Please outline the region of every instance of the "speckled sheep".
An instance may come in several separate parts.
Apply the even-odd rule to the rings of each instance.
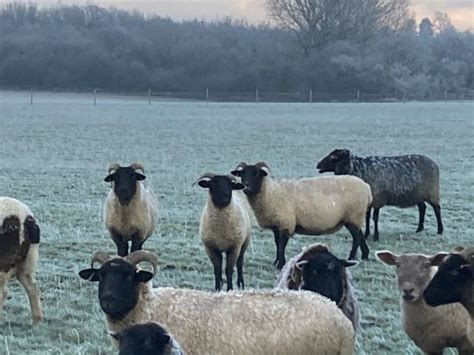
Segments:
[[[438,234],[442,234],[443,226],[441,218],[440,197],[439,169],[436,163],[424,155],[382,156],[359,157],[351,154],[348,149],[336,149],[318,163],[317,167],[320,173],[332,171],[337,175],[353,175],[359,177],[370,185],[373,197],[372,207],[374,210],[373,214],[374,226],[374,241],[379,239],[378,223],[379,211],[384,205],[397,206],[403,208],[414,206],[418,206],[419,212],[419,221],[416,233],[424,230],[424,221],[427,201],[433,207],[437,220]],[[367,211],[365,236],[368,237],[370,233],[370,207]]]
[[[29,299],[33,323],[34,324],[42,320],[43,316],[42,311],[39,292],[35,284],[33,277],[38,258],[38,250],[40,239],[40,231],[33,214],[28,206],[15,199],[7,197],[0,197],[0,312],[3,308],[4,302],[8,292],[7,285],[11,277],[15,276],[26,291]]]
[[[352,248],[349,255],[350,260],[355,258],[357,250],[360,244],[363,259],[368,259],[369,251],[361,230],[367,209],[372,201],[370,186],[357,177],[345,176],[300,179],[296,180],[278,180],[270,176],[270,168],[266,163],[262,162],[254,165],[240,163],[231,174],[241,177],[242,182],[245,186],[244,191],[253,210],[259,225],[263,228],[273,230],[277,252],[275,263],[278,269],[282,268],[285,263],[285,249],[290,236],[296,234],[317,235],[334,233],[344,225],[350,232],[353,239]]]
[[[91,281],[99,281],[99,303],[106,316],[107,328],[112,332],[119,332],[134,324],[152,321],[158,322],[173,335],[186,354],[236,354],[243,355],[266,354],[278,355],[297,354],[353,354],[353,329],[350,322],[332,301],[313,292],[280,290],[253,292],[246,291],[222,293],[214,293],[188,289],[158,288],[153,289],[151,281],[153,273],[138,269],[135,265],[146,258],[156,264],[156,256],[150,252],[138,251],[129,255],[124,259],[115,257],[111,259],[104,253],[94,254],[93,261],[103,261],[100,269],[93,268],[82,270],[79,274],[81,278]]]
[[[306,247],[302,251],[287,262],[279,274],[276,285],[277,288],[295,290],[306,290],[316,292],[334,301],[351,322],[356,332],[359,325],[359,309],[354,289],[352,276],[348,268],[357,264],[358,262],[339,259],[332,254],[327,245],[317,243]]]
[[[104,222],[107,229],[118,250],[118,255],[125,256],[128,254],[128,242],[131,241],[131,251],[141,250],[143,244],[153,233],[157,219],[158,209],[157,202],[153,194],[140,181],[145,180],[144,169],[142,163],[134,163],[127,167],[122,167],[116,163],[112,163],[109,167],[107,176],[104,181],[112,183],[112,188],[109,192],[104,205]],[[138,173],[139,169],[143,173]]]
[[[226,272],[227,290],[231,290],[233,286],[232,280],[234,267],[237,263],[237,284],[239,288],[244,289],[243,266],[244,254],[250,241],[251,227],[250,207],[245,197],[241,191],[245,186],[236,181],[233,176],[221,175],[206,172],[195,181],[200,187],[209,189],[208,198],[201,215],[199,231],[206,253],[213,264],[215,280],[215,289],[220,292],[222,283],[222,253],[226,253]]]
[[[427,256],[420,254],[408,254],[397,256],[388,251],[380,251],[376,253],[379,260],[387,264],[396,266],[398,286],[402,295],[400,300],[402,324],[405,331],[418,347],[427,354],[441,354],[446,347],[456,347],[461,355],[472,355],[474,351],[474,343],[470,342],[467,326],[470,317],[465,308],[459,302],[438,307],[428,306],[422,296],[424,291],[437,270],[436,266],[448,253],[439,253],[432,256]]]

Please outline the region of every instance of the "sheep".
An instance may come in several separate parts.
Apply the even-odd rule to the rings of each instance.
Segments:
[[[448,253],[440,253],[430,256],[426,256],[422,254],[407,254],[398,256],[385,249],[376,253],[378,259],[387,265],[395,265],[399,290],[401,291],[402,296],[400,300],[402,324],[405,331],[411,340],[425,353],[442,354],[444,347],[457,347],[459,354],[472,355],[474,351],[474,343],[470,342],[467,327],[469,316],[468,312],[459,304],[451,304],[438,307],[431,307],[425,303],[422,295],[437,270],[436,266]]]
[[[372,209],[373,208],[374,233],[373,238],[376,242],[379,238],[378,223],[379,211],[384,205],[397,206],[403,208],[417,205],[419,210],[419,222],[416,232],[421,232],[424,228],[424,222],[426,207],[425,200],[433,207],[437,221],[437,234],[443,234],[443,225],[441,217],[439,175],[439,169],[436,163],[424,155],[382,156],[359,157],[351,154],[348,149],[336,149],[318,163],[317,167],[320,173],[333,172],[337,175],[351,175],[359,177],[370,185],[373,197]],[[370,218],[371,208],[368,208],[366,216],[366,223],[365,236],[368,237],[370,233]]]
[[[282,290],[253,291],[209,292],[191,289],[153,288],[151,283],[154,273],[137,268],[137,263],[147,261],[155,265],[158,261],[155,254],[145,251],[136,251],[123,258],[110,256],[103,252],[94,252],[91,262],[91,268],[79,271],[79,276],[86,281],[99,281],[98,294],[100,307],[105,313],[108,332],[121,332],[131,325],[153,321],[159,323],[173,335],[186,354],[274,354],[278,355],[295,354],[353,354],[354,332],[351,324],[334,302],[314,292]],[[93,268],[95,262],[101,262],[100,268]]]
[[[109,192],[105,201],[104,208],[104,223],[109,232],[111,238],[117,246],[119,256],[126,256],[128,253],[128,241],[131,241],[131,251],[141,250],[143,244],[153,233],[157,219],[157,201],[151,192],[141,182],[147,177],[136,170],[141,170],[144,174],[144,166],[140,163],[133,163],[128,167],[122,167],[116,163],[112,163],[108,169],[108,174],[103,181],[112,182],[112,188]]]
[[[199,229],[199,233],[203,243],[205,251],[213,265],[216,291],[220,291],[222,283],[222,253],[226,253],[226,271],[227,291],[232,290],[233,269],[236,263],[238,275],[237,284],[239,288],[244,289],[243,266],[244,254],[250,241],[251,227],[251,219],[249,213],[249,207],[245,197],[239,190],[243,189],[244,185],[237,182],[233,176],[211,174],[206,172],[195,181],[200,187],[209,189],[208,199],[202,212]]]
[[[439,263],[439,269],[425,290],[423,296],[427,304],[431,306],[436,307],[441,305],[459,302],[466,308],[470,315],[470,321],[468,325],[468,331],[470,340],[474,345],[474,247],[468,248],[458,247],[449,256]]]
[[[280,270],[285,263],[285,249],[289,239],[295,233],[310,235],[332,234],[344,226],[349,230],[353,239],[349,259],[355,259],[357,250],[360,244],[363,259],[368,259],[369,249],[362,233],[361,229],[366,211],[372,200],[370,187],[359,178],[347,176],[299,179],[300,180],[277,180],[270,176],[270,167],[263,161],[252,166],[242,162],[231,173],[235,176],[239,176],[245,186],[244,191],[260,226],[273,231],[277,251],[274,263]]]
[[[351,322],[356,332],[359,324],[359,313],[357,301],[355,296],[352,277],[348,267],[357,265],[357,261],[349,261],[335,257],[329,250],[328,245],[316,243],[306,247],[302,251],[287,262],[277,278],[276,288],[296,290],[307,290],[316,292],[334,301]]]
[[[127,328],[119,333],[109,333],[119,344],[119,355],[182,355],[184,354],[180,346],[164,328],[155,322],[151,322],[143,324],[137,324]]]
[[[43,316],[39,292],[36,286],[33,276],[39,255],[38,250],[40,239],[40,229],[30,208],[23,203],[13,198],[7,197],[0,197],[0,311],[3,309],[4,301],[8,293],[7,283],[14,275],[26,291],[29,299],[33,325],[41,321]]]

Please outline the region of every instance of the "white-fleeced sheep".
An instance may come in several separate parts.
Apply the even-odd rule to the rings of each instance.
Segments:
[[[218,175],[211,173],[205,173],[195,181],[200,187],[209,189],[208,198],[201,216],[199,231],[206,253],[213,264],[215,280],[215,290],[220,291],[222,283],[222,264],[223,260],[222,253],[226,253],[226,272],[227,290],[231,290],[233,286],[232,280],[234,267],[237,263],[237,284],[239,288],[244,289],[243,266],[244,254],[250,241],[251,227],[250,207],[245,197],[241,191],[245,186],[236,181],[232,175]]]
[[[439,268],[435,267],[448,253],[439,253],[432,256],[426,256],[422,254],[408,254],[397,256],[388,251],[380,251],[376,253],[379,260],[389,265],[396,266],[398,287],[401,293],[401,317],[403,328],[411,340],[424,352],[428,354],[441,354],[446,347],[456,347],[461,355],[472,355],[474,351],[474,343],[470,342],[467,325],[470,317],[466,309],[461,304],[456,303],[435,307],[429,306],[424,300],[422,294]]]
[[[118,250],[118,255],[125,256],[128,254],[128,241],[131,241],[131,251],[141,250],[143,244],[152,234],[155,228],[157,222],[158,208],[157,201],[152,193],[140,182],[145,179],[143,164],[139,163],[134,163],[127,167],[122,167],[116,163],[112,163],[109,167],[107,176],[104,180],[112,183],[112,188],[109,192],[104,205],[104,221],[107,229]],[[142,173],[138,172],[140,169]]]
[[[237,354],[241,355],[268,354],[276,355],[299,354],[353,354],[353,331],[351,324],[334,302],[316,293],[305,291],[274,290],[255,292],[244,291],[223,293],[214,293],[189,289],[153,288],[151,282],[153,273],[138,269],[136,263],[146,260],[156,264],[158,259],[152,252],[138,251],[124,258],[115,257],[111,259],[104,252],[94,253],[92,260],[92,266],[96,260],[103,263],[100,269],[93,268],[82,270],[79,274],[81,278],[91,281],[99,281],[99,303],[106,316],[107,328],[112,332],[120,332],[131,325],[153,321],[158,322],[173,335],[186,354]]]
[[[318,293],[334,301],[346,316],[352,323],[356,332],[359,324],[359,315],[358,304],[355,294],[352,277],[348,268],[357,264],[358,262],[339,259],[331,253],[327,245],[317,243],[306,247],[302,251],[287,262],[279,274],[276,284],[276,288],[295,290],[306,290]]]
[[[370,186],[357,177],[349,176],[337,176],[318,178],[310,178],[295,180],[278,180],[270,176],[270,167],[265,163],[261,162],[254,165],[240,163],[231,174],[241,177],[242,182],[245,186],[244,191],[260,226],[273,231],[277,250],[275,263],[280,270],[285,263],[285,250],[289,237],[296,233],[308,235],[317,235],[334,233],[344,225],[350,232],[353,239],[352,248],[348,258],[354,259],[360,244],[363,259],[368,259],[369,250],[361,231],[367,209],[372,201]]]
[[[40,231],[33,214],[27,205],[15,199],[7,197],[0,197],[0,311],[2,310],[8,291],[7,285],[11,277],[15,276],[26,291],[29,299],[33,323],[34,324],[42,320],[43,316],[42,311],[39,292],[35,284],[33,277],[38,258],[38,248],[40,240]]]

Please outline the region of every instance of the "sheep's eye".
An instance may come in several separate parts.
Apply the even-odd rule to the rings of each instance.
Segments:
[[[458,276],[460,272],[458,271],[460,270],[455,269],[453,270],[452,270],[448,273],[452,276]]]

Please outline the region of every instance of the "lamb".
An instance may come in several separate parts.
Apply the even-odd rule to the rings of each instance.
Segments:
[[[112,163],[109,167],[108,174],[103,181],[112,182],[112,188],[109,192],[104,205],[104,219],[105,225],[109,232],[111,238],[117,246],[119,256],[126,256],[128,253],[128,241],[131,241],[131,251],[141,250],[143,244],[153,233],[157,219],[157,202],[152,193],[141,182],[147,177],[136,170],[141,170],[144,174],[144,166],[140,163],[133,163],[128,167],[122,167],[116,163]]]
[[[459,302],[466,308],[470,315],[470,321],[468,325],[468,331],[470,340],[474,345],[474,247],[469,248],[457,247],[452,254],[439,263],[439,269],[425,290],[423,296],[427,304],[434,307]]]
[[[43,316],[41,305],[39,292],[35,284],[33,276],[39,255],[38,250],[40,239],[40,230],[37,224],[34,216],[28,206],[21,202],[13,198],[7,197],[0,197],[0,311],[3,309],[4,301],[8,293],[7,285],[12,276],[15,276],[26,291],[29,299],[33,325],[42,320]]]
[[[348,267],[357,265],[357,261],[349,261],[335,257],[330,251],[328,245],[316,243],[306,247],[302,251],[287,262],[279,275],[276,286],[278,288],[296,290],[309,290],[320,294],[334,301],[351,322],[356,332],[359,324],[359,313],[357,301],[355,296],[352,277]]]
[[[233,269],[236,264],[238,275],[237,284],[239,288],[244,289],[243,266],[244,254],[250,241],[251,227],[251,219],[249,213],[249,208],[245,196],[239,191],[245,187],[232,176],[205,173],[195,181],[200,187],[209,189],[208,198],[201,216],[199,231],[206,253],[213,264],[215,280],[215,290],[220,292],[222,283],[222,253],[226,253],[226,271],[227,291],[232,290]]]
[[[101,263],[100,269],[92,267],[79,272],[81,278],[92,282],[99,281],[99,303],[106,316],[106,321],[109,332],[121,332],[131,325],[153,321],[159,323],[173,335],[186,354],[274,354],[278,355],[295,354],[353,354],[353,329],[350,322],[332,301],[313,292],[281,290],[227,292],[214,293],[190,289],[152,288],[151,280],[154,273],[137,268],[137,263],[147,261],[155,265],[158,261],[155,254],[145,251],[136,251],[124,258],[112,257],[103,252],[96,252],[92,257],[92,266],[97,262]]]
[[[273,231],[277,251],[275,264],[280,270],[285,263],[285,249],[289,239],[295,233],[310,235],[332,234],[344,226],[349,230],[353,239],[349,259],[355,259],[357,250],[360,244],[363,259],[368,259],[369,249],[361,231],[366,211],[372,200],[370,187],[360,179],[352,176],[344,176],[300,179],[296,180],[277,180],[270,176],[270,168],[264,161],[251,166],[242,162],[231,173],[235,176],[239,176],[245,186],[244,191],[260,226]]]
[[[379,238],[378,223],[379,211],[384,205],[397,206],[403,208],[417,205],[419,210],[419,221],[416,233],[424,230],[424,221],[427,201],[433,207],[437,221],[437,234],[443,234],[443,224],[441,219],[439,173],[438,165],[427,157],[422,155],[408,155],[387,157],[383,156],[360,157],[353,155],[346,149],[336,149],[318,163],[317,167],[320,173],[333,172],[337,175],[353,175],[359,177],[370,185],[373,197],[372,209],[373,208],[374,233],[373,238],[376,242]],[[370,217],[371,209],[367,209],[365,236],[368,237],[370,233]]]
[[[388,251],[380,251],[375,254],[379,260],[389,265],[396,265],[398,286],[402,294],[401,301],[401,314],[403,327],[407,334],[421,350],[428,354],[442,354],[444,347],[457,347],[459,354],[472,355],[474,351],[474,343],[470,342],[467,327],[469,315],[465,308],[458,304],[451,304],[438,307],[431,307],[424,302],[422,295],[437,270],[436,266],[448,253],[440,253],[430,256],[419,254],[408,254],[397,256]]]
[[[184,354],[180,346],[164,328],[155,322],[149,322],[149,323],[133,325],[119,333],[113,333],[109,334],[119,343],[119,355],[182,355]]]

